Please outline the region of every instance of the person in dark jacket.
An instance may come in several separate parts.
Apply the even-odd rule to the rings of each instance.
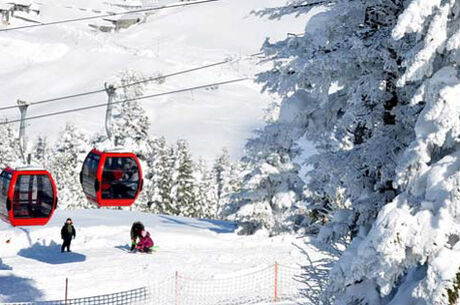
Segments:
[[[145,229],[143,224],[140,222],[134,222],[132,225],[130,234],[131,238],[131,247],[130,251],[134,251],[134,250],[136,246],[138,237],[140,240],[141,236],[141,232]]]
[[[72,239],[76,237],[76,231],[73,225],[71,218],[68,218],[65,223],[61,230],[61,238],[63,239],[63,243],[61,249],[61,253],[64,252],[65,247],[67,250],[67,252],[71,252],[70,247]]]

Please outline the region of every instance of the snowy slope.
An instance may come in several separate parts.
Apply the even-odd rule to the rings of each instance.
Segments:
[[[117,210],[97,210],[65,211],[59,210],[47,226],[43,227],[12,228],[4,223],[0,223],[0,301],[16,301],[62,299],[65,280],[68,276],[70,283],[70,293],[69,297],[73,298],[111,293],[141,287],[173,275],[175,271],[193,278],[220,277],[239,272],[247,272],[276,262],[291,266],[301,262],[305,258],[292,243],[299,244],[299,240],[292,236],[279,236],[275,238],[269,238],[262,236],[239,236],[234,233],[235,225],[227,222],[190,219]],[[150,232],[156,244],[160,246],[160,251],[152,255],[132,254],[124,252],[129,242],[129,232],[132,221],[141,220]],[[73,218],[77,232],[77,236],[72,245],[73,253],[60,254],[60,228],[68,216]]]
[[[165,74],[211,63],[231,57],[235,58],[257,52],[267,36],[275,40],[303,30],[306,18],[287,18],[280,21],[268,21],[251,15],[250,11],[283,4],[284,0],[223,0],[219,2],[160,11],[149,17],[146,23],[134,26],[118,33],[93,32],[87,23],[98,23],[90,21],[0,33],[0,106],[14,104],[18,98],[32,101],[97,89],[123,69],[135,69],[151,76],[160,73]],[[269,96],[260,94],[260,87],[248,81],[221,87],[217,90],[202,90],[148,100],[143,103],[152,120],[151,132],[173,141],[181,137],[188,138],[194,153],[212,159],[222,146],[228,146],[233,157],[241,157],[243,145],[253,129],[263,125],[263,110],[272,101]],[[153,93],[232,79],[254,74],[259,69],[253,61],[243,61],[235,64],[222,66],[169,79],[163,85],[153,84],[150,89]],[[41,22],[86,16],[96,14],[79,8],[119,11],[119,7],[106,4],[114,1],[104,1],[42,0],[43,5],[36,5],[40,10],[40,15],[31,14],[30,18]],[[63,129],[65,121],[73,120],[92,132],[102,130],[104,108],[30,122],[30,136],[47,133],[52,140],[57,136],[56,130]],[[33,115],[97,103],[106,102],[106,95],[102,94],[77,98],[68,101],[42,105],[30,109],[29,115]],[[2,113],[10,118],[18,117],[18,111],[9,111]],[[12,26],[29,24],[21,20],[12,19]],[[174,2],[164,0],[160,4]]]

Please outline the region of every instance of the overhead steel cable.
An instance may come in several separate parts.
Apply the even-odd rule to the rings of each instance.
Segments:
[[[208,84],[192,87],[175,90],[166,92],[137,97],[135,98],[118,101],[113,102],[113,104],[127,103],[140,100],[157,97],[189,91],[194,90],[208,88],[208,87],[224,85],[234,83],[241,82],[250,78],[240,78],[237,79]],[[82,107],[76,108],[60,111],[33,116],[25,118],[24,121],[27,121],[42,118],[64,114],[81,111],[97,108],[106,107],[108,103],[103,103]],[[6,120],[0,123],[0,125],[3,125],[17,122],[21,122],[21,119],[17,119],[13,120]]]
[[[12,31],[15,30],[46,26],[52,25],[69,23],[102,18],[117,16],[123,15],[140,13],[159,10],[171,8],[189,6],[193,5],[214,2],[221,1],[223,0],[201,0],[203,1],[198,1],[179,3],[157,7],[148,8],[129,11],[116,13],[111,13],[92,16],[83,17],[49,22],[45,22],[37,24],[21,26],[10,28],[0,29],[0,32]]]
[[[196,71],[209,68],[212,67],[225,64],[230,62],[233,60],[228,59],[223,61],[222,61],[202,66],[189,69],[171,73],[170,74],[155,76],[157,77],[151,77],[144,80],[142,80],[115,87],[115,89],[124,88],[148,82],[157,81],[166,78],[179,75]]]
[[[90,91],[66,96],[38,101],[36,102],[32,102],[28,104],[29,106],[52,102],[57,101],[68,99],[76,97],[84,96],[93,94],[100,93],[105,91],[105,89],[100,89],[98,90]],[[8,106],[0,107],[0,111],[5,110],[17,108],[20,107],[17,105],[12,105]]]
[[[125,88],[143,83],[155,81],[175,76],[192,72],[204,69],[233,62],[237,62],[241,60],[241,58],[235,61],[230,59],[225,60],[218,62],[206,65],[188,69],[175,72],[169,74],[161,75],[154,77],[150,77],[146,79],[130,83],[115,87],[114,89]],[[69,99],[77,97],[85,96],[104,92],[107,90],[104,88],[96,90],[90,91],[59,97],[47,99],[31,102],[27,105],[31,106]],[[18,108],[20,106],[16,105],[12,105],[0,107],[0,111]],[[246,57],[253,57],[261,54],[260,52],[258,53],[251,54]]]

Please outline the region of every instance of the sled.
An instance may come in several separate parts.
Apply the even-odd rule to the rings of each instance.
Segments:
[[[158,246],[154,246],[150,249],[153,250],[149,253],[141,252],[136,249],[132,251],[128,247],[124,248],[124,247],[119,249],[122,249],[120,250],[127,252],[127,253],[131,253],[135,254],[133,253],[146,254],[150,254],[154,253],[158,251],[160,247]]]

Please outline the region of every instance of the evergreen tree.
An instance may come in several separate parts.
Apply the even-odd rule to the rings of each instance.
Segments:
[[[66,127],[59,137],[54,147],[52,157],[50,163],[50,170],[56,182],[57,189],[59,196],[59,205],[65,208],[87,208],[91,206],[81,189],[79,176],[83,162],[90,148],[88,144],[88,140],[84,132],[80,130],[72,123],[67,123]]]
[[[238,190],[240,186],[240,171],[237,164],[233,163],[230,159],[230,156],[227,148],[223,148],[221,153],[216,159],[213,168],[213,174],[216,186],[216,193],[218,204],[218,214],[222,210],[227,203],[230,195]]]
[[[154,187],[152,201],[155,206],[154,210],[162,214],[178,215],[179,211],[173,199],[173,182],[174,160],[175,153],[173,148],[168,145],[164,137],[163,137],[158,140],[158,161],[156,169],[158,177],[156,178],[158,182],[151,186]]]
[[[49,146],[46,136],[38,136],[34,145],[32,149],[32,160],[45,166],[46,168],[46,165],[50,156],[50,152],[51,148]]]
[[[195,188],[195,192],[196,203],[199,208],[198,217],[210,218],[212,219],[217,218],[217,209],[218,205],[217,190],[217,186],[214,182],[213,175],[209,170],[206,163],[202,158],[197,163],[196,167],[197,183],[197,187]]]
[[[180,216],[195,217],[199,214],[199,208],[195,199],[195,192],[196,182],[194,176],[194,165],[191,156],[189,146],[186,140],[177,140],[176,150],[175,165],[174,184],[172,189],[173,199]]]
[[[22,160],[19,147],[19,143],[18,139],[15,135],[15,131],[11,124],[2,124],[0,127],[0,143],[3,143],[0,147],[0,165],[2,169],[8,166],[13,167],[18,164],[23,162]],[[3,119],[2,123],[7,123],[7,121]]]
[[[145,77],[141,73],[127,70],[120,73],[114,87],[118,88],[116,91],[116,101],[121,102],[122,103],[115,104],[113,112],[113,135],[117,144],[120,145],[125,145],[128,138],[135,142],[134,143],[139,145],[147,139],[150,126],[150,121],[145,110],[138,101],[131,99],[144,95],[145,83],[139,83],[135,85],[127,85],[145,80]]]
[[[295,143],[304,137],[315,143],[318,154],[309,161],[313,168],[309,176],[309,190],[313,195],[310,199],[313,215],[330,211],[331,217],[320,217],[321,221],[336,216],[337,224],[333,221],[319,234],[325,242],[356,236],[360,228],[371,225],[381,207],[390,201],[399,193],[393,185],[397,158],[407,146],[413,135],[409,127],[414,124],[405,120],[396,120],[396,115],[403,117],[409,115],[410,111],[399,98],[396,85],[401,58],[396,51],[407,47],[404,42],[395,43],[391,38],[391,29],[402,9],[402,3],[398,1],[375,0],[371,1],[338,1],[328,9],[312,17],[304,35],[295,36],[274,44],[267,41],[264,46],[264,51],[275,63],[274,68],[260,75],[258,79],[265,84],[265,89],[279,94],[283,98],[278,121],[272,128],[281,132],[280,140],[288,151],[295,147]],[[307,0],[296,0],[284,7],[264,12],[276,17],[289,13],[305,14],[321,4]],[[346,190],[341,203],[332,200],[342,188]],[[354,202],[350,207],[345,202]]]
[[[291,163],[287,154],[283,155],[272,153],[262,161],[258,162],[257,166],[244,177],[242,189],[231,196],[229,204],[225,206],[222,215],[229,220],[236,221],[240,227],[239,234],[251,234],[260,229],[265,229],[272,235],[287,231],[293,231],[297,221],[297,208],[303,204],[302,197],[303,183],[298,176],[298,167]]]
[[[220,156],[216,159],[213,170],[214,172],[217,188],[217,197],[219,201],[221,200],[229,193],[230,189],[230,157],[227,149],[223,148]]]
[[[165,148],[166,142],[164,138],[149,138],[147,141],[148,151],[145,155],[146,157],[144,171],[144,188],[138,200],[137,208],[143,211],[149,211],[155,213],[161,213],[162,211],[161,205],[162,201],[160,194],[160,186],[161,174],[164,169],[162,163],[162,152]]]
[[[274,61],[274,68],[258,76],[266,90],[280,94],[283,100],[275,127],[280,129],[287,147],[305,137],[314,143],[318,153],[308,161],[313,168],[308,177],[312,211],[321,212],[326,223],[319,231],[320,242],[331,243],[344,238],[350,243],[330,272],[328,284],[324,292],[323,302],[337,304],[458,304],[460,264],[459,187],[459,120],[458,95],[460,81],[458,77],[459,21],[459,1],[376,0],[364,1],[327,1],[327,8],[311,18],[304,34],[275,43],[265,42],[264,51],[268,59]],[[326,2],[310,0],[294,0],[282,7],[261,12],[277,18],[287,14],[308,14]]]
[[[89,142],[92,147],[95,148],[99,147],[102,144],[108,141],[107,135],[106,134],[101,132],[98,132],[91,136]]]
[[[148,212],[155,212],[151,210],[153,193],[152,195],[152,186],[154,178],[155,170],[154,166],[156,158],[156,152],[154,144],[155,139],[148,138],[146,142],[146,146],[149,150],[144,151],[143,155],[144,161],[141,165],[143,174],[143,188],[136,201],[135,205],[132,206],[131,209],[139,211]]]

